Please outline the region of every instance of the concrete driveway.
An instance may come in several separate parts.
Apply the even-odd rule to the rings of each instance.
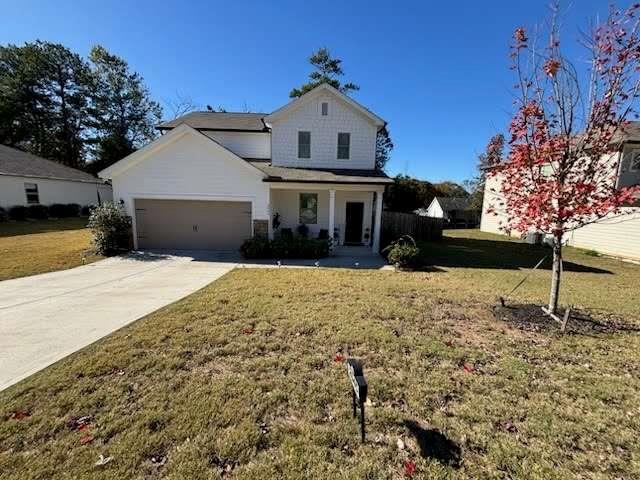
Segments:
[[[215,255],[213,260],[205,255],[195,256],[182,251],[180,255],[162,254],[134,254],[124,257],[111,258],[88,265],[67,270],[0,282],[0,390],[7,387],[143,316],[180,299],[205,286],[234,268],[237,263],[237,255]]]

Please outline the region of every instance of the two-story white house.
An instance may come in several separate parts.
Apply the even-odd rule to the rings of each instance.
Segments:
[[[285,228],[295,232],[300,224],[306,225],[311,236],[326,235],[334,237],[338,245],[368,245],[376,253],[379,249],[383,191],[391,181],[384,173],[375,170],[376,137],[385,121],[333,87],[323,84],[270,114],[251,113],[194,112],[158,126],[163,133],[159,138],[104,170],[98,175],[112,181],[114,201],[120,201],[133,220],[134,245],[139,249],[209,249],[236,250],[244,240],[253,236],[274,236]]]

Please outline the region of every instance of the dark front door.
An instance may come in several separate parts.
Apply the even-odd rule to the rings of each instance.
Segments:
[[[345,243],[358,244],[362,243],[362,233],[364,209],[364,203],[360,202],[346,202]]]

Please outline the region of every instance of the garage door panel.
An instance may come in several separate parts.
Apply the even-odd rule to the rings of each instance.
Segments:
[[[251,202],[243,202],[137,199],[135,201],[138,247],[142,249],[164,248],[169,249],[204,249],[237,250],[242,242],[251,236]]]

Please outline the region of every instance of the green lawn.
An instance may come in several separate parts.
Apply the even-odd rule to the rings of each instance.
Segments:
[[[84,259],[87,264],[101,258],[87,253],[91,246],[91,236],[89,231],[86,227],[87,218],[66,218],[68,219],[12,222],[0,223],[0,281],[9,279],[70,268],[81,265]]]
[[[415,479],[515,478],[520,479],[628,479],[640,477],[640,336],[633,331],[560,335],[554,330],[522,330],[493,316],[496,295],[524,274],[519,267],[537,258],[540,251],[513,242],[493,243],[474,232],[454,232],[466,238],[446,238],[442,244],[431,246],[431,255],[441,266],[433,271],[408,273],[338,269],[238,269],[206,288],[131,325],[0,393],[0,477],[10,479],[50,478],[97,479],[128,478],[349,479],[406,478],[406,462],[415,462]],[[579,289],[590,288],[602,315],[622,311],[626,321],[637,321],[638,299],[618,299],[617,281],[637,287],[640,267],[569,251],[568,260],[589,270],[567,273],[570,302],[591,305],[590,293],[578,294]],[[335,356],[346,347],[364,361],[372,403],[367,410],[367,443],[360,445],[357,422],[351,417],[349,387],[344,365]],[[536,278],[517,301],[545,297],[544,278]],[[96,467],[100,454],[113,460]],[[491,249],[502,269],[488,261]]]

